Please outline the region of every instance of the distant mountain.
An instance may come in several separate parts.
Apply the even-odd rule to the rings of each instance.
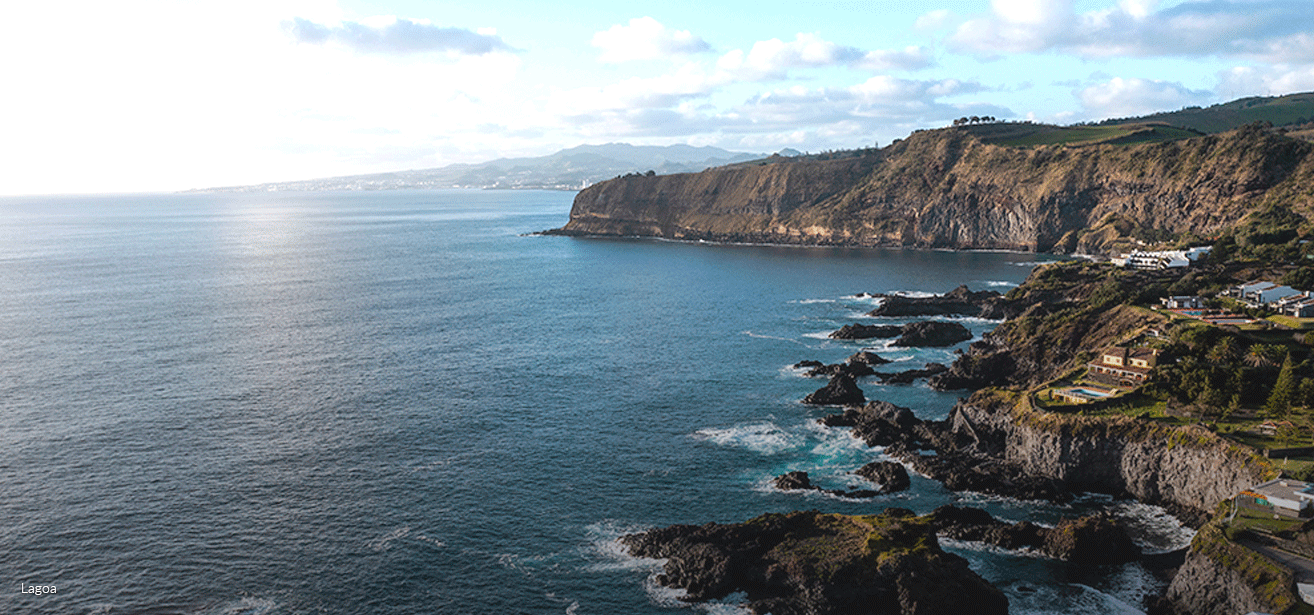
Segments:
[[[311,190],[370,190],[438,188],[544,189],[578,190],[600,181],[627,174],[653,171],[659,175],[700,171],[712,167],[758,159],[765,155],[730,151],[713,147],[695,147],[687,145],[655,146],[637,146],[620,143],[600,145],[584,145],[559,151],[547,156],[527,158],[507,158],[476,164],[454,164],[439,168],[228,187],[212,188],[204,191],[233,192],[302,191]]]

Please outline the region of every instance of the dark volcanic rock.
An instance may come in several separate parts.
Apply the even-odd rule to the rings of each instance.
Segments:
[[[827,385],[805,397],[802,403],[817,405],[845,405],[858,406],[865,403],[865,396],[863,392],[857,385],[853,377],[846,374],[841,374],[832,378]]]
[[[852,364],[879,365],[890,363],[891,361],[882,357],[875,353],[867,350],[863,350],[848,357],[847,363]]]
[[[889,338],[899,336],[903,331],[904,327],[897,325],[865,325],[857,323],[844,326],[840,329],[829,334],[830,339],[849,340],[879,338]]]
[[[1091,516],[1073,520],[1065,520],[1046,532],[1044,548],[1045,552],[1055,558],[1082,564],[1093,565],[1118,564],[1136,560],[1141,556],[1141,550],[1131,539],[1122,525],[1109,516]]]
[[[875,497],[888,492],[883,490],[859,489],[840,490],[826,489],[811,483],[809,475],[803,471],[792,471],[775,478],[773,482],[776,488],[785,491],[816,491],[840,497],[859,499]]]
[[[1063,520],[1055,528],[1045,528],[1025,521],[1011,524],[995,519],[983,509],[941,506],[927,516],[940,535],[953,539],[980,542],[1008,549],[1033,548],[1057,559],[1085,565],[1119,564],[1135,561],[1141,557],[1141,551],[1132,541],[1125,528],[1113,518],[1102,515]]]
[[[890,374],[875,372],[872,373],[887,384],[908,384],[919,378],[929,378],[950,370],[947,366],[937,363],[927,363],[923,369],[907,370],[901,372]]]
[[[933,389],[942,390],[976,389],[992,386],[1001,386],[1008,383],[1015,367],[1015,361],[1009,353],[976,354],[970,353],[957,359],[949,370],[932,378],[929,383]]]
[[[887,449],[887,453],[909,464],[919,473],[941,482],[951,491],[966,491],[1034,500],[1045,500],[1060,503],[1070,502],[1074,496],[1057,480],[1028,473],[1025,468],[991,457],[952,451],[941,450],[935,455],[923,455],[905,446],[893,446]]]
[[[893,508],[882,515],[854,517],[807,512],[764,515],[740,524],[679,525],[621,537],[620,541],[635,556],[667,560],[657,583],[687,590],[687,601],[706,601],[742,591],[751,612],[781,615],[845,615],[849,614],[896,615],[965,613],[1003,615],[1008,607],[1005,596],[969,569],[966,560],[941,550],[929,522]]]
[[[869,463],[854,471],[855,474],[882,486],[882,493],[892,493],[907,490],[910,486],[910,478],[904,466],[894,462],[880,461]]]
[[[852,427],[854,436],[860,438],[870,446],[889,446],[897,443],[912,448],[929,448],[937,438],[937,432],[941,424],[923,421],[917,418],[910,409],[882,401],[874,401],[860,408],[848,408],[841,414],[827,416],[818,420],[825,425],[835,427]]]
[[[776,488],[783,490],[810,490],[818,488],[811,484],[809,476],[805,471],[792,471],[775,478],[773,482]]]
[[[972,333],[966,327],[959,323],[936,321],[924,321],[907,324],[903,327],[902,336],[892,345],[910,347],[938,347],[949,346],[973,338]]]
[[[804,374],[809,377],[816,377],[820,376],[831,377],[843,374],[856,378],[874,375],[877,373],[868,365],[863,363],[841,363],[841,364],[819,365]]]
[[[984,291],[974,292],[963,285],[947,293],[930,297],[911,297],[900,295],[883,295],[883,303],[867,315],[894,317],[951,315],[980,316],[989,304],[1000,299],[1000,293],[993,291]]]
[[[793,368],[797,369],[814,368],[821,367],[824,365],[822,362],[814,360],[803,360],[793,365]]]

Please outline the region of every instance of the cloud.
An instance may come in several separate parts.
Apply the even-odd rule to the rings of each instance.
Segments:
[[[927,47],[915,46],[909,46],[902,50],[876,50],[868,52],[859,60],[851,64],[855,68],[874,71],[901,70],[912,70],[930,67],[934,64],[930,51]]]
[[[1256,95],[1280,95],[1314,90],[1314,65],[1296,66],[1236,67],[1220,73],[1218,91],[1229,98]]]
[[[784,78],[791,69],[822,67],[855,63],[865,58],[866,53],[858,48],[843,46],[822,39],[815,34],[798,33],[793,41],[783,41],[775,38],[756,42],[747,53],[741,50],[734,50],[721,57],[716,64],[718,69],[734,76],[738,80],[749,81]]]
[[[1035,52],[1058,50],[1084,57],[1135,56],[1241,56],[1273,61],[1314,61],[1314,42],[1307,33],[1314,28],[1314,13],[1305,0],[1194,0],[1159,10],[1157,0],[1124,0],[1106,9],[1077,13],[1072,0],[992,0],[992,13],[964,21],[949,38],[950,47],[989,56],[1007,52]]]
[[[599,60],[606,63],[620,63],[638,60],[661,59],[710,51],[710,45],[687,30],[672,30],[650,17],[632,18],[627,25],[614,25],[607,30],[598,32],[593,36],[592,45],[602,50]]]
[[[438,27],[426,21],[392,17],[373,18],[364,22],[344,21],[337,25],[323,25],[299,17],[283,23],[284,29],[291,38],[299,43],[322,45],[331,43],[340,45],[359,53],[404,54],[442,52],[452,55],[478,56],[498,52],[512,52],[517,51],[495,34],[477,32],[462,28]]]
[[[899,50],[881,50],[865,51],[855,47],[840,45],[810,33],[798,33],[792,41],[773,39],[758,41],[746,53],[742,50],[732,50],[717,60],[717,69],[729,81],[759,81],[786,78],[790,70],[836,66],[846,66],[857,69],[877,71],[892,70],[915,70],[933,65],[930,50],[924,47],[912,46]]]
[[[1179,84],[1163,81],[1134,78],[1126,79],[1118,77],[1105,82],[1084,88],[1077,93],[1079,100],[1090,116],[1102,119],[1108,118],[1138,116],[1193,105],[1207,104],[1213,100],[1214,94],[1208,91],[1191,90]]]
[[[825,142],[827,147],[865,141],[867,136],[877,134],[886,139],[902,136],[913,128],[947,122],[964,114],[988,114],[1006,118],[1013,115],[1009,109],[988,105],[955,105],[942,102],[943,97],[985,91],[979,83],[954,80],[915,80],[876,76],[850,87],[828,88],[787,87],[758,94],[737,105],[722,110],[687,99],[665,108],[645,108],[614,106],[603,110],[583,111],[572,107],[573,113],[563,114],[563,121],[586,134],[606,134],[636,137],[688,138],[708,134],[751,135],[794,135],[783,142],[801,144]]]

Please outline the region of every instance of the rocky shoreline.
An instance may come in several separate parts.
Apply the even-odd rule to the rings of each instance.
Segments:
[[[882,374],[873,368],[890,362],[871,350],[861,350],[837,365],[805,360],[793,366],[811,377],[829,377],[828,384],[805,398],[803,403],[843,408],[817,420],[825,426],[850,428],[852,436],[894,458],[854,472],[876,484],[831,490],[812,484],[806,472],[791,472],[774,479],[778,490],[818,492],[841,498],[874,498],[906,488],[907,469],[941,483],[949,490],[1066,504],[1082,493],[1099,493],[1161,506],[1190,527],[1207,529],[1217,503],[1274,475],[1268,461],[1199,427],[1174,427],[1121,415],[1093,417],[1054,414],[1033,407],[1030,396],[1016,389],[986,388],[957,403],[945,420],[920,420],[912,410],[882,401],[868,401],[856,380],[873,377],[887,383],[929,378],[935,387],[971,371],[967,384],[976,385],[988,370],[1010,371],[1012,363],[983,368],[980,363],[1002,355],[1012,361],[1024,351],[1015,344],[999,352],[1001,337],[987,338],[949,367],[930,363],[925,369]],[[636,556],[669,558],[659,583],[688,590],[692,602],[746,591],[749,609],[756,613],[853,613],[830,596],[863,594],[863,600],[879,600],[881,613],[937,613],[962,608],[923,597],[901,602],[891,598],[906,574],[933,574],[968,588],[982,581],[970,571],[928,549],[912,569],[889,569],[861,583],[851,576],[815,573],[821,560],[828,570],[849,570],[867,557],[885,558],[882,552],[838,550],[858,559],[831,562],[820,552],[806,565],[779,559],[782,552],[794,553],[799,529],[785,530],[778,520],[765,524],[783,533],[769,540],[740,526],[678,526],[627,537],[622,540]],[[1228,570],[1227,558],[1197,545],[1186,555],[1157,556],[1147,561],[1116,520],[1104,516],[1062,520],[1055,528],[997,521],[981,510],[943,507],[920,517],[900,509],[888,509],[881,518],[900,526],[916,526],[920,542],[935,543],[941,538],[978,542],[1010,550],[1024,549],[1087,566],[1142,561],[1173,581],[1167,594],[1146,604],[1150,613],[1224,615],[1218,604],[1265,605],[1274,601],[1254,593],[1253,583]],[[943,296],[886,301],[876,311],[892,306],[880,315],[1012,314],[1034,314],[1038,308],[1026,292],[1010,299],[994,293],[975,293],[963,286]],[[1184,589],[1194,579],[1224,580],[1227,598],[1203,598]],[[814,516],[804,535],[819,537],[815,513],[791,513]],[[903,333],[909,325],[876,327],[882,334]],[[762,573],[742,576],[725,571],[731,565]],[[833,528],[856,522],[831,520],[823,524]],[[904,552],[880,538],[881,548]],[[761,517],[741,526],[762,526]],[[859,590],[851,584],[877,583]],[[844,329],[862,332],[861,324]]]

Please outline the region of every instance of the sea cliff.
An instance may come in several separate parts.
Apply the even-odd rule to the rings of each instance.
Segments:
[[[593,186],[578,193],[567,225],[553,234],[647,236],[676,239],[788,244],[1014,250],[1071,253],[1106,253],[1133,245],[1136,239],[1191,233],[1205,237],[1234,224],[1251,211],[1279,202],[1301,213],[1314,209],[1314,146],[1252,125],[1227,133],[1159,143],[1120,145],[1010,147],[985,143],[964,129],[921,131],[886,148],[828,160],[769,159],[762,162],[721,167],[694,174],[619,177]]]
[[[954,408],[948,426],[961,451],[988,456],[1022,468],[1032,475],[1053,479],[1071,491],[1091,491],[1133,497],[1143,502],[1165,505],[1183,512],[1205,513],[1242,490],[1277,476],[1277,470],[1270,461],[1252,450],[1229,442],[1201,426],[1171,426],[1121,415],[1093,417],[1034,410],[1026,393],[991,390],[979,393]]]

